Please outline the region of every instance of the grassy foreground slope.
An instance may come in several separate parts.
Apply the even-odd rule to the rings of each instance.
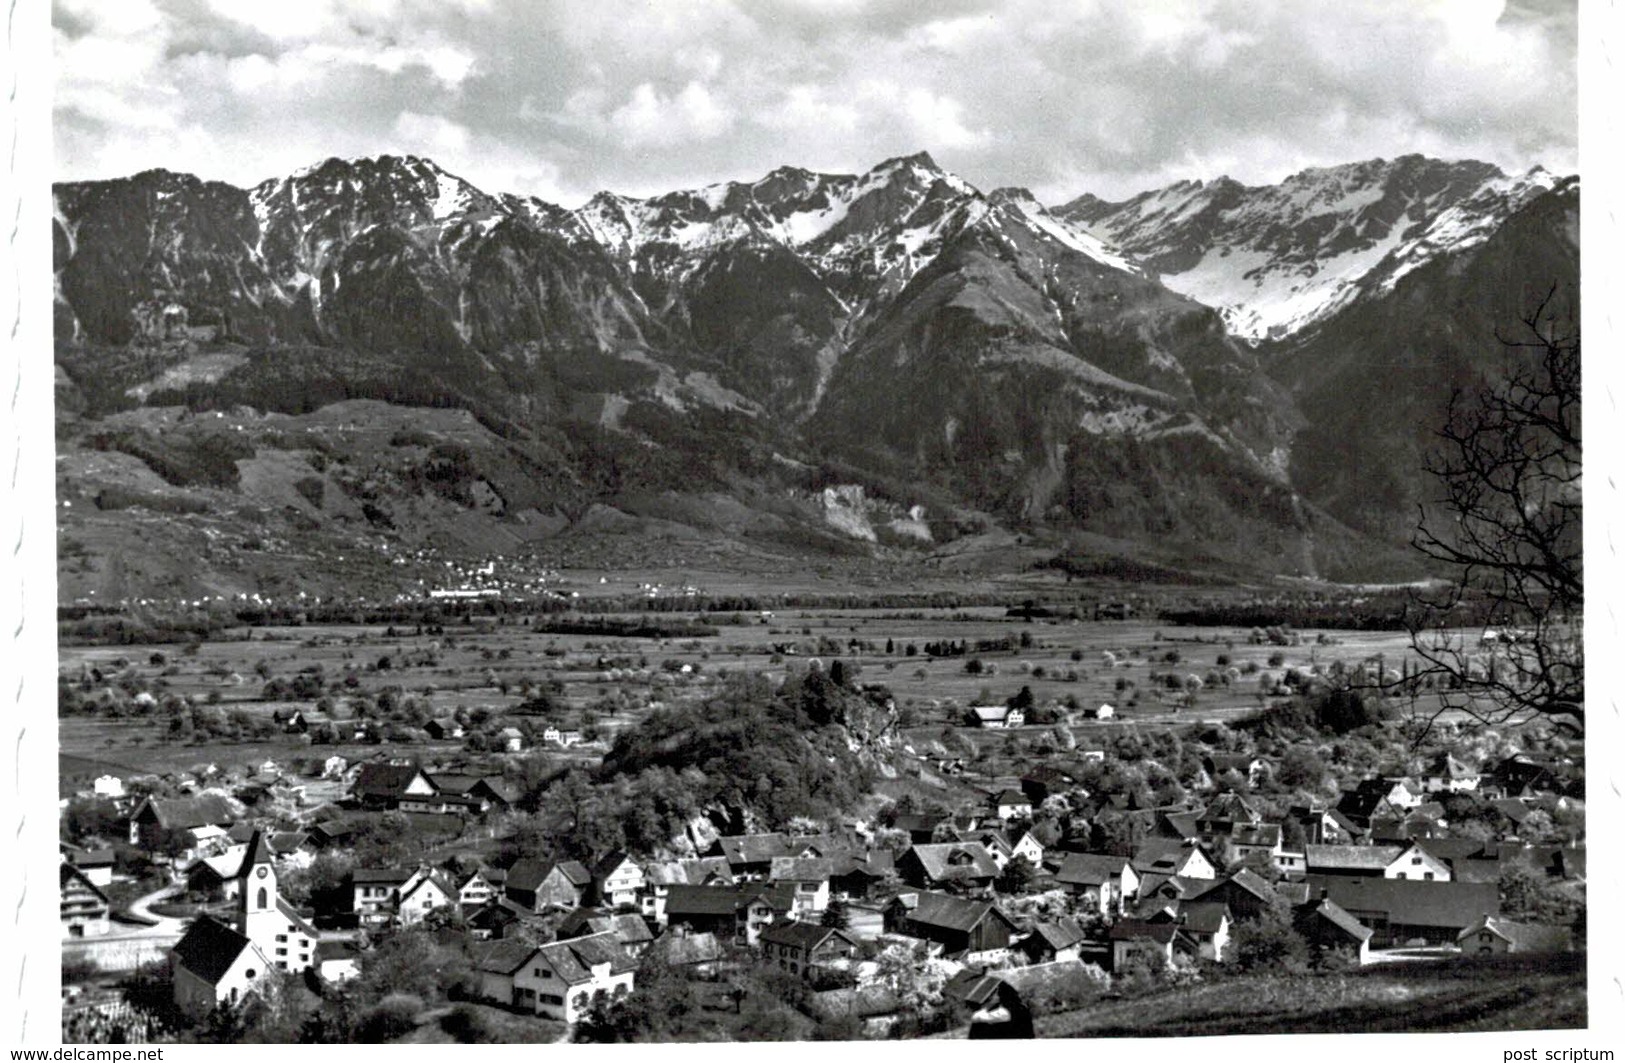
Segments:
[[[1034,1030],[1038,1037],[1135,1037],[1340,1032],[1500,1031],[1586,1027],[1587,1023],[1585,953],[1542,956],[1520,955],[1381,965],[1344,973],[1248,975],[1113,1001],[1037,1019]]]

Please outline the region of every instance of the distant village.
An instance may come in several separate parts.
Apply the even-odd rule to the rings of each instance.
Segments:
[[[599,1023],[643,981],[672,973],[721,987],[763,970],[800,980],[808,1021],[839,1021],[849,1035],[884,1037],[957,1027],[969,1037],[1032,1036],[1036,1021],[1183,971],[1219,971],[1275,953],[1351,969],[1386,961],[1583,949],[1584,826],[1559,841],[1552,826],[1584,806],[1584,757],[1561,743],[1479,761],[1444,750],[1429,754],[1418,770],[1346,778],[1335,802],[1284,805],[1267,783],[1283,766],[1252,753],[1203,752],[1200,789],[1165,807],[1102,783],[1118,765],[1110,743],[1086,744],[987,786],[979,801],[948,809],[895,801],[874,817],[741,834],[727,822],[695,823],[686,859],[612,849],[572,859],[540,852],[491,853],[527,796],[520,774],[490,768],[498,755],[523,759],[526,739],[515,730],[489,758],[431,761],[379,751],[361,760],[335,754],[131,777],[100,775],[64,796],[60,875],[64,964],[94,971],[162,964],[172,1016],[166,1028],[87,987],[69,985],[63,1023],[82,1039],[110,1027],[118,1039],[151,1039],[295,992],[311,1006],[343,996],[393,938],[419,932],[469,958],[450,997],[563,1026]],[[1578,920],[1529,903],[1507,912],[1508,885],[1582,898]],[[433,835],[432,859],[390,863],[380,828]],[[975,706],[965,727],[1023,728],[1020,707]],[[543,739],[563,750],[581,737],[555,728]],[[429,734],[456,738],[458,722],[430,720]]]

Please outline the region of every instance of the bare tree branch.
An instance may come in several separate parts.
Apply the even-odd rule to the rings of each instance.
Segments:
[[[1457,390],[1447,404],[1445,422],[1425,466],[1439,489],[1439,495],[1420,508],[1411,544],[1449,578],[1443,585],[1414,596],[1409,622],[1412,649],[1423,663],[1420,672],[1404,680],[1412,694],[1421,686],[1432,686],[1439,707],[1430,713],[1413,712],[1425,734],[1442,713],[1452,710],[1489,724],[1541,718],[1584,733],[1583,615],[1584,611],[1581,476],[1580,336],[1571,314],[1562,321],[1554,310],[1555,287],[1526,318],[1518,338],[1498,336],[1506,350],[1507,366],[1500,382],[1472,393]]]

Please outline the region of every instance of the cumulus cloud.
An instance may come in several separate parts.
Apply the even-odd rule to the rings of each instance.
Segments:
[[[421,151],[488,189],[542,195],[573,206],[603,187],[636,195],[760,175],[782,163],[851,172],[922,148],[981,188],[1024,184],[1052,203],[1086,191],[1117,197],[1177,179],[1226,175],[1257,184],[1309,166],[1414,152],[1568,171],[1577,165],[1577,16],[1573,0],[1357,0],[1344,4],[1255,4],[1240,0],[1095,0],[1060,6],[1048,0],[689,0],[631,8],[590,0],[317,0],[276,6],[239,0],[55,0],[56,144],[60,178],[111,176],[161,164],[247,185],[327,156]]]

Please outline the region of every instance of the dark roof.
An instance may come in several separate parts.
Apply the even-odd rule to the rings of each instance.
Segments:
[[[494,776],[487,776],[480,779],[474,786],[475,791],[487,791],[491,797],[505,804],[511,805],[517,802],[521,796],[518,786],[505,778]]]
[[[1213,753],[1204,758],[1218,773],[1228,770],[1235,770],[1243,774],[1247,774],[1254,763],[1261,763],[1261,759],[1255,755],[1245,754]]]
[[[631,858],[625,851],[616,849],[607,853],[597,861],[592,870],[592,878],[597,879],[606,878],[617,870]]]
[[[655,935],[641,916],[633,913],[612,914],[589,908],[578,908],[568,914],[558,927],[557,936],[560,940],[592,934],[611,933],[624,945],[652,941]]]
[[[612,973],[623,973],[636,967],[636,961],[630,958],[614,935],[605,933],[591,935],[543,945],[536,950],[560,979],[572,985],[590,980],[594,965],[608,964]]]
[[[1272,887],[1268,881],[1249,869],[1243,868],[1226,878],[1218,880],[1192,894],[1189,899],[1200,900],[1215,894],[1226,893],[1233,888],[1247,892],[1262,901],[1269,901],[1273,895]]]
[[[949,820],[947,815],[925,814],[900,814],[895,817],[893,825],[895,829],[913,833],[931,833],[937,826]]]
[[[719,843],[723,855],[731,865],[765,863],[778,856],[795,855],[789,840],[784,834],[770,833],[721,837]]]
[[[951,842],[912,846],[904,856],[912,854],[931,881],[940,881],[951,877],[962,870],[971,877],[994,878],[1000,870],[986,847],[979,842]]]
[[[1387,803],[1386,798],[1387,791],[1365,790],[1356,790],[1342,793],[1335,809],[1336,812],[1355,819],[1368,819],[1382,806]]]
[[[913,922],[923,925],[958,931],[970,931],[991,915],[995,915],[1012,925],[1011,920],[991,902],[962,899],[948,895],[929,891],[920,891],[909,917]]]
[[[1515,798],[1505,798],[1491,800],[1489,805],[1516,824],[1520,824],[1531,815],[1531,809],[1523,802]]]
[[[1485,928],[1501,936],[1518,951],[1529,952],[1552,952],[1569,950],[1573,943],[1572,929],[1563,926],[1515,922],[1494,916],[1485,916],[1461,932],[1458,940]]]
[[[273,832],[269,837],[270,844],[275,853],[289,853],[304,845],[309,839],[308,833],[300,831]]]
[[[1303,908],[1301,918],[1313,917],[1323,919],[1352,939],[1362,942],[1368,940],[1374,932],[1331,899],[1322,899]]]
[[[695,886],[675,884],[669,886],[665,908],[668,917],[687,915],[732,915],[746,900],[746,891],[739,888],[715,886]]]
[[[1065,856],[1055,877],[1061,883],[1081,885],[1101,885],[1118,877],[1129,862],[1128,857],[1089,853],[1070,853]]]
[[[88,850],[74,848],[77,850],[69,854],[71,862],[81,868],[111,867],[115,864],[116,856],[114,849],[108,848]]]
[[[1011,789],[1006,789],[992,796],[992,803],[999,805],[1030,805],[1030,798],[1019,790]]]
[[[195,920],[187,932],[174,947],[173,952],[178,963],[210,985],[217,984],[245,949],[251,948],[250,940],[236,930],[205,915]]]
[[[1452,862],[1466,858],[1478,858],[1485,855],[1487,846],[1484,841],[1470,838],[1444,837],[1427,839],[1427,850],[1439,858]]]
[[[194,797],[146,799],[132,818],[141,818],[143,811],[150,808],[159,826],[167,830],[186,829],[209,825],[221,825],[235,822],[237,815],[226,798],[219,795],[203,795]]]
[[[323,962],[331,960],[359,959],[360,947],[355,942],[340,940],[326,940],[317,943],[315,949],[315,957],[318,962]]]
[[[1039,922],[1033,929],[1033,936],[1053,950],[1057,950],[1070,947],[1084,940],[1087,936],[1081,925],[1075,919],[1063,918],[1053,922]]]
[[[1158,832],[1168,837],[1183,840],[1194,838],[1198,832],[1197,826],[1198,816],[1197,812],[1158,812],[1156,824]]]
[[[1134,919],[1120,919],[1112,925],[1109,934],[1110,941],[1151,939],[1161,944],[1167,944],[1177,936],[1180,927],[1170,922],[1151,922]]]
[[[401,885],[410,879],[416,871],[412,869],[400,868],[356,868],[351,873],[352,884],[383,885]]]
[[[481,776],[470,774],[444,773],[436,773],[427,776],[438,793],[453,795],[465,795],[477,784],[481,781]]]
[[[1143,841],[1131,859],[1131,866],[1139,873],[1158,872],[1170,874],[1183,865],[1191,851],[1201,851],[1206,859],[1206,851],[1173,839],[1150,838]],[[1208,859],[1209,865],[1215,865],[1215,861]]]
[[[527,858],[518,861],[508,869],[505,885],[510,890],[533,891],[540,887],[556,870],[570,885],[583,888],[592,881],[592,875],[583,864],[576,860],[552,861]]]
[[[1271,823],[1252,824],[1248,823],[1234,823],[1231,828],[1230,837],[1232,843],[1241,845],[1274,847],[1280,845],[1282,840],[1282,830],[1279,824]]]
[[[1217,901],[1181,901],[1177,912],[1183,919],[1182,926],[1189,931],[1202,934],[1216,934],[1231,917],[1227,904]]]
[[[850,944],[855,944],[847,934],[837,929],[804,922],[782,922],[772,924],[761,931],[759,941],[768,944],[782,944],[799,948],[809,953],[821,945],[832,936],[838,935]]]
[[[470,925],[483,929],[495,929],[507,926],[524,918],[522,912],[506,899],[494,897],[482,905],[476,907],[465,916]]]
[[[274,855],[267,836],[263,831],[256,830],[251,839],[244,854],[239,876],[247,876],[253,867],[260,864],[272,864],[274,860]]]
[[[74,879],[82,886],[95,894],[104,905],[110,903],[105,893],[91,881],[77,865],[64,861],[60,866],[59,887],[67,884],[68,879]]]
[[[1255,822],[1259,819],[1259,813],[1242,796],[1230,790],[1216,796],[1208,805],[1201,815],[1202,820],[1220,820],[1232,822],[1244,821]]]
[[[402,794],[420,773],[420,769],[415,765],[401,765],[385,763],[368,763],[363,766],[352,787],[352,792],[358,795],[397,796]]]
[[[944,996],[966,1003],[976,1008],[981,1008],[996,998],[1000,980],[995,974],[972,968],[964,968],[944,984],[943,991]]]
[[[1405,851],[1403,846],[1318,845],[1305,845],[1306,868],[1312,874],[1316,868],[1346,870],[1381,871],[1393,863]]]
[[[1455,881],[1429,881],[1329,875],[1309,875],[1306,879],[1312,897],[1325,890],[1330,899],[1357,916],[1367,912],[1384,913],[1390,922],[1415,926],[1450,927],[1460,929],[1485,914],[1497,914],[1499,905],[1498,888],[1495,883],[1474,883]]]
[[[497,940],[486,945],[475,952],[474,961],[475,970],[500,974],[512,974],[521,969],[536,950],[536,946],[527,942],[515,940]]]

